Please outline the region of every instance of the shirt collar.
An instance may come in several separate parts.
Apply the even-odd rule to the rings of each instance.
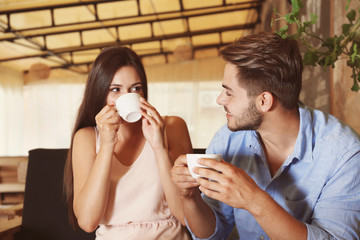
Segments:
[[[299,131],[294,148],[294,150],[287,160],[292,161],[295,157],[298,161],[309,162],[313,162],[313,128],[314,130],[313,122],[313,118],[312,113],[309,108],[302,103],[300,101],[299,106],[300,124]]]

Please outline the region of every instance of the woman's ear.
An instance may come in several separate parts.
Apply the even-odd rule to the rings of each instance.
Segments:
[[[270,111],[273,106],[275,100],[273,94],[269,92],[263,92],[258,96],[256,101],[257,103],[258,110],[260,110],[262,112],[266,112]]]

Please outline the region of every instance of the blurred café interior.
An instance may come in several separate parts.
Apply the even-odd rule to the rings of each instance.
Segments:
[[[69,148],[70,136],[91,64],[102,48],[109,46],[118,45],[130,47],[141,57],[148,79],[149,101],[163,115],[178,115],[186,121],[194,148],[206,148],[214,134],[226,121],[224,110],[216,104],[216,99],[222,89],[221,84],[225,63],[219,55],[219,50],[239,37],[253,33],[278,30],[281,26],[281,22],[271,23],[275,9],[282,14],[291,12],[291,0],[101,0],[0,0],[0,197],[0,204],[21,204],[23,200],[28,153],[32,149],[44,148],[48,149]],[[323,69],[318,66],[306,66],[303,75],[303,89],[300,100],[311,106],[331,113],[360,132],[360,94],[351,90],[351,70],[347,69],[346,62],[338,61],[334,68]],[[328,37],[340,32],[342,23],[346,21],[346,8],[343,0],[303,0],[302,14],[306,17],[312,13],[318,15],[318,22],[312,27],[312,31]],[[351,0],[350,7],[360,9],[359,0]],[[0,216],[0,224],[10,218],[9,216]]]

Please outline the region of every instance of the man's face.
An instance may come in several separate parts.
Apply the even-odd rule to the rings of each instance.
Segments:
[[[246,90],[240,86],[237,77],[237,71],[235,65],[227,63],[225,67],[223,82],[223,90],[217,99],[218,104],[223,106],[226,112],[227,122],[228,127],[231,131],[248,130],[257,130],[262,122],[263,114],[257,110],[255,102],[256,97],[248,98]]]

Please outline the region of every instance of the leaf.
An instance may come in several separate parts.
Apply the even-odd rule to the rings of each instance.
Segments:
[[[342,27],[342,31],[343,35],[348,35],[351,27],[353,25],[351,24],[343,24]]]
[[[353,36],[353,41],[360,44],[360,31],[356,31],[354,37]]]
[[[316,66],[316,64],[319,58],[317,54],[316,53],[311,51],[307,51],[304,56],[303,63],[305,65],[309,65]]]
[[[312,25],[313,23],[310,21],[306,22],[304,22],[303,25],[303,29],[306,30],[304,29]]]
[[[347,66],[351,67],[351,68],[355,66],[355,65],[350,58],[347,62]]]
[[[357,45],[355,42],[354,45],[352,49],[353,49],[353,53],[351,55],[351,59],[352,63],[355,63],[355,58],[357,54]]]
[[[336,34],[335,37],[331,38],[330,37],[326,39],[325,40],[322,44],[323,47],[332,48],[334,47],[336,40]]]
[[[282,37],[284,39],[287,37],[288,25],[287,25],[283,26],[283,27],[278,30],[280,31],[275,31],[275,33],[276,33]]]
[[[285,16],[285,20],[290,24],[291,24],[295,22],[294,18],[295,20],[295,16],[290,14],[286,14]]]
[[[351,0],[347,0],[346,7],[345,6],[346,12],[348,10],[349,6]]]
[[[318,20],[318,16],[314,14],[310,14],[311,18],[310,16],[310,20],[312,24],[316,24],[317,20]]]
[[[356,16],[356,13],[354,9],[352,9],[348,14],[347,12],[346,16],[351,23],[355,20]]]
[[[285,18],[287,22],[291,24],[295,22],[300,12],[300,9],[303,5],[301,0],[291,0],[292,8],[291,12],[285,15]]]
[[[290,14],[296,16],[299,12],[303,5],[301,0],[291,0],[292,6],[292,10]]]
[[[351,89],[352,91],[356,91],[356,92],[360,90],[359,84],[358,83],[357,78],[355,73],[353,73],[351,77],[353,78],[353,85]],[[360,75],[358,75],[358,79],[360,76]]]
[[[335,43],[339,45],[340,44],[343,39],[344,41],[344,35],[340,35],[339,37],[335,37]]]

